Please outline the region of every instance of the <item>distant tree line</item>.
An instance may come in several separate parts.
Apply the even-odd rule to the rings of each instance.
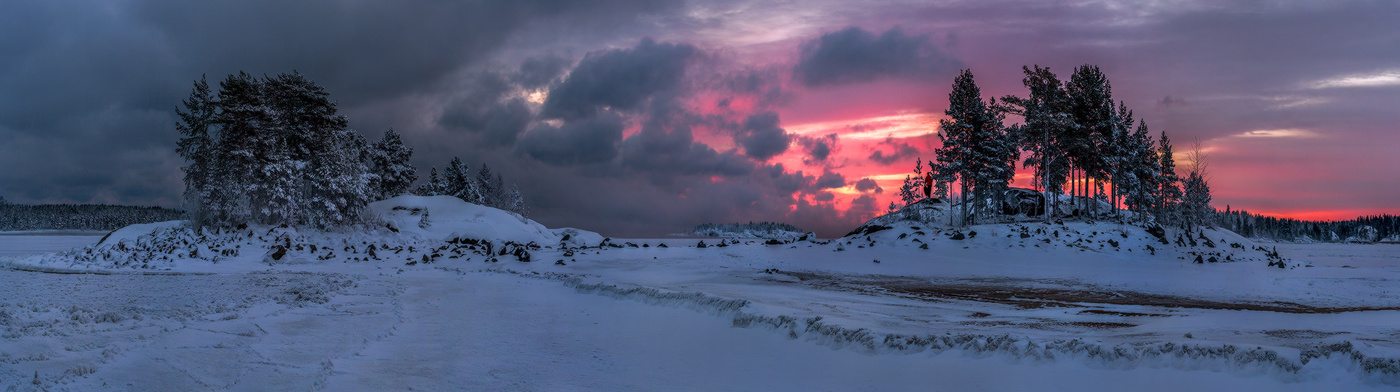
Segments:
[[[696,226],[692,231],[693,234],[704,236],[715,236],[721,233],[743,233],[744,231],[759,232],[781,232],[806,233],[807,231],[795,226],[786,223],[768,222],[751,222],[745,223],[706,223]]]
[[[1215,211],[1211,219],[1213,224],[1230,230],[1248,238],[1261,238],[1292,242],[1297,241],[1336,242],[1351,240],[1361,242],[1394,241],[1400,240],[1400,216],[1388,215],[1365,216],[1350,220],[1336,221],[1311,221],[1264,216],[1238,210],[1231,211],[1228,205],[1225,211]]]
[[[1066,84],[1046,67],[1023,67],[1023,83],[1030,92],[1027,97],[1009,96],[984,100],[970,70],[964,70],[954,81],[945,118],[939,124],[942,146],[935,151],[935,159],[928,162],[929,173],[925,176],[917,162],[914,175],[907,178],[899,194],[907,205],[923,197],[919,190],[931,181],[932,196],[947,197],[952,184],[957,186],[961,215],[955,224],[968,224],[998,216],[1001,203],[1014,176],[1017,161],[1034,172],[1034,188],[1047,192],[1050,202],[1046,218],[1075,212],[1092,216],[1114,213],[1121,207],[1145,217],[1152,216],[1159,223],[1186,226],[1206,224],[1212,210],[1204,155],[1196,145],[1185,179],[1177,174],[1173,146],[1164,131],[1158,141],[1151,137],[1145,121],[1137,120],[1124,103],[1113,100],[1110,81],[1095,65],[1078,66]],[[1057,211],[1060,194],[1067,190],[1073,211]],[[1024,118],[1021,124],[1008,126],[1003,123],[1008,113]],[[1092,200],[1105,202],[1113,211],[1099,211],[1099,203]]]
[[[83,205],[67,204],[32,205],[7,203],[0,197],[0,231],[43,230],[112,230],[129,225],[182,219],[185,211],[158,207],[145,207],[92,204]]]
[[[500,174],[494,174],[486,164],[482,164],[474,176],[469,166],[463,163],[460,158],[454,157],[447,166],[443,175],[439,176],[436,166],[431,169],[428,180],[414,189],[413,193],[421,196],[444,195],[454,196],[468,202],[525,215],[526,211],[524,199],[517,186],[512,183],[508,188]]]

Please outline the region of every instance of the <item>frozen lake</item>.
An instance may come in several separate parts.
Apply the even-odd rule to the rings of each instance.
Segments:
[[[838,244],[695,246],[696,239],[627,240],[645,247],[536,251],[536,262],[486,261],[478,254],[418,265],[424,251],[380,249],[380,261],[350,260],[364,254],[337,245],[328,260],[269,265],[258,251],[215,265],[191,264],[162,274],[62,274],[0,269],[0,390],[419,390],[1090,390],[1394,390],[1400,374],[1367,372],[1350,357],[1391,363],[1400,355],[1400,276],[1400,245],[1278,244],[1279,253],[1307,266],[1285,270],[1249,263],[1194,264],[1171,257],[1070,247],[1009,250],[1009,239],[980,228],[984,240],[930,241],[934,249],[887,245],[836,250]],[[105,233],[0,233],[0,255],[20,256],[93,244]],[[1322,352],[1303,365],[1306,350]]]
[[[37,232],[0,232],[0,257],[9,256],[20,256],[62,251],[78,247],[94,244],[108,233],[104,231],[65,231],[61,232],[47,231]]]

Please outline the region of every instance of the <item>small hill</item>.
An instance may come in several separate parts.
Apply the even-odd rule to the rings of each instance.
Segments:
[[[549,247],[567,248],[598,247],[607,242],[599,234],[573,228],[549,229],[518,214],[466,202],[451,196],[419,196],[405,195],[369,204],[370,211],[377,214],[378,225],[322,231],[317,229],[244,225],[234,228],[195,228],[185,220],[133,225],[114,231],[97,244],[64,252],[6,261],[13,268],[41,271],[101,270],[182,271],[246,271],[279,264],[314,264],[330,262],[396,262],[407,265],[426,264],[449,259],[479,259],[493,260],[510,257],[524,262],[532,259],[530,252]]]
[[[1047,225],[1040,216],[1010,215],[1003,217],[1003,223],[980,224],[965,226],[949,225],[949,210],[957,215],[960,205],[947,203],[937,199],[927,199],[866,222],[839,240],[838,244],[859,247],[896,246],[959,252],[965,249],[1016,248],[1060,249],[1106,253],[1123,253],[1172,258],[1194,263],[1259,262],[1280,268],[1298,266],[1279,256],[1277,252],[1228,230],[1219,228],[1205,228],[1190,232],[1175,228],[1164,228],[1152,223],[1135,223],[1127,211],[1120,211],[1121,217],[1102,216],[1099,220],[1065,217]],[[1107,205],[1101,205],[1101,210],[1108,211]],[[1061,208],[1071,206],[1066,201]]]

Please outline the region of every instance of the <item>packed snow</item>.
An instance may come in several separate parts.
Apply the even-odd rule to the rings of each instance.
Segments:
[[[613,239],[580,229],[548,229],[521,216],[444,197],[405,196],[371,204],[381,222],[371,229],[328,233],[274,227],[210,230],[169,222],[118,230],[101,242],[89,235],[81,246],[65,241],[0,242],[0,383],[2,390],[926,390],[1394,390],[1400,383],[1400,246],[1370,244],[1260,244],[1222,230],[1156,232],[1119,222],[1010,223],[957,228],[902,220],[875,223],[841,239],[770,242],[717,239]]]

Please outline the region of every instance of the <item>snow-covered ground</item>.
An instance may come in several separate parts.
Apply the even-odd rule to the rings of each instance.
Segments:
[[[399,200],[428,209],[431,223],[419,228],[409,208],[389,220],[415,233],[315,234],[265,228],[206,236],[197,253],[171,244],[194,238],[170,228],[163,236],[112,239],[92,252],[0,258],[0,275],[0,390],[1035,390],[1395,390],[1400,377],[1400,245],[1277,245],[1288,266],[1269,266],[1252,244],[1227,232],[1208,232],[1216,248],[1163,246],[1131,227],[1105,224],[979,226],[955,232],[906,226],[827,243],[762,244],[672,239],[608,239],[583,231],[546,230],[517,218],[487,218],[501,233],[555,241],[526,249],[532,262],[521,262],[509,242],[485,244],[441,231],[471,231],[435,200]],[[35,237],[23,253],[71,246]],[[1194,264],[1188,259],[1197,253],[1231,257],[1231,262]],[[278,245],[289,250],[273,259]]]

